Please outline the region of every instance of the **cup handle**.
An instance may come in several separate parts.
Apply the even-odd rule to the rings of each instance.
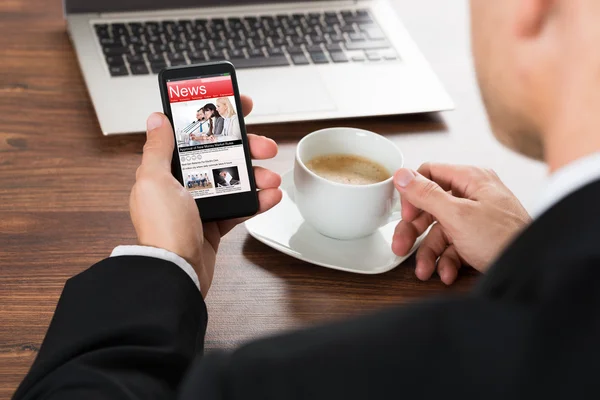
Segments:
[[[394,189],[394,194],[392,200],[392,207],[390,215],[387,220],[386,224],[392,222],[398,221],[399,222],[402,218],[402,214],[400,197],[399,193],[395,190]]]

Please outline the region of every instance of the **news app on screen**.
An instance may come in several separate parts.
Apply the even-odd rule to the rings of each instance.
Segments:
[[[195,199],[251,191],[238,115],[231,77],[228,73],[216,76],[204,77],[193,79],[168,81],[167,86],[184,185]]]

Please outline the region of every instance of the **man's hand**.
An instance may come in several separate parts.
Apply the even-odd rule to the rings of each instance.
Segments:
[[[196,203],[191,195],[171,174],[171,163],[174,147],[174,137],[171,125],[163,114],[153,113],[147,121],[147,140],[143,150],[142,162],[136,173],[136,181],[130,194],[130,212],[133,224],[136,230],[139,244],[168,250],[182,257],[190,263],[198,275],[203,297],[207,294],[213,278],[216,256],[221,237],[245,219],[240,219],[202,224]],[[262,167],[254,167],[256,184],[259,189],[259,213],[268,210],[281,201],[282,193],[278,188],[281,182],[280,176]],[[265,137],[249,134],[248,137],[251,154],[254,159],[268,159],[277,155],[277,146],[274,141]],[[252,110],[251,98],[242,96],[242,108],[245,116]]]
[[[519,201],[492,171],[474,167],[436,164],[425,164],[416,172],[406,169],[398,170],[394,177],[394,183],[401,196],[403,220],[397,225],[393,239],[392,250],[399,255],[406,255],[413,246],[416,240],[432,223],[436,222],[432,229],[419,248],[416,257],[416,276],[422,280],[428,280],[436,269],[441,279],[445,284],[450,285],[456,280],[460,267],[464,264],[469,265],[483,273],[514,236],[532,220]]]

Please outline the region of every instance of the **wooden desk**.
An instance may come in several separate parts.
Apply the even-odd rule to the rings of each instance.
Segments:
[[[60,0],[14,0],[0,2],[0,399],[8,399],[26,372],[39,348],[65,280],[108,255],[117,244],[133,244],[136,238],[128,216],[128,196],[140,158],[144,135],[103,138],[65,30]],[[383,276],[360,276],[320,268],[283,255],[255,241],[240,227],[224,239],[208,304],[210,316],[206,347],[230,347],[264,334],[364,312],[437,294],[467,290],[477,276],[467,269],[453,288],[446,288],[437,278],[424,284],[413,277],[414,259]],[[279,157],[263,164],[281,173],[291,168],[295,144],[302,135],[322,127],[344,124],[373,130],[387,135],[405,151],[408,166],[415,167],[428,160],[481,164],[494,168],[528,205],[543,178],[543,167],[505,151],[493,142],[479,98],[468,49],[466,1],[402,0],[395,3],[403,19],[457,103],[457,110],[440,116],[372,119],[252,127],[251,131],[272,136],[281,143]]]

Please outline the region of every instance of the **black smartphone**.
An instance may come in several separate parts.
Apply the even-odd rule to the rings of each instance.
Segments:
[[[259,206],[247,135],[242,110],[235,70],[232,64],[227,62],[207,64],[168,68],[161,71],[159,75],[159,83],[164,112],[172,124],[175,137],[175,146],[172,164],[172,173],[191,194],[196,201],[202,220],[206,222],[256,215]]]

